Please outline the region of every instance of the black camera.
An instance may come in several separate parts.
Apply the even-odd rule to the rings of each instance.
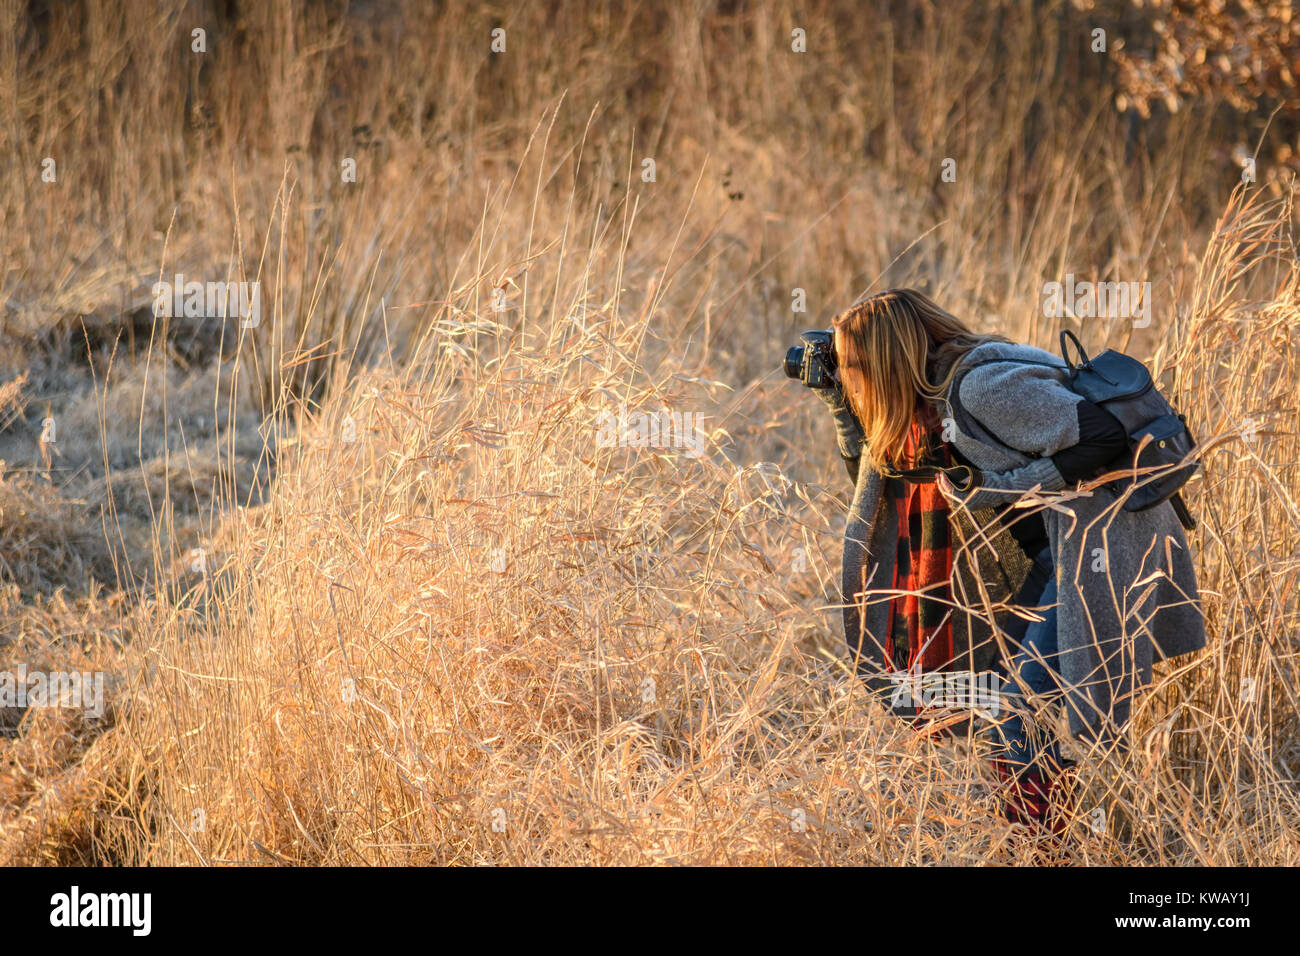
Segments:
[[[818,389],[836,388],[837,384],[834,378],[836,359],[834,347],[834,334],[832,330],[813,330],[801,332],[800,339],[803,344],[792,347],[787,351],[784,362],[784,371],[788,377],[799,380],[808,387]]]

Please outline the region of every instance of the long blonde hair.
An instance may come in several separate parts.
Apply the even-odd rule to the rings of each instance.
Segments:
[[[863,454],[874,469],[886,472],[913,466],[920,449],[909,455],[908,435],[926,405],[945,396],[962,356],[985,341],[1008,341],[1002,336],[977,334],[922,293],[907,289],[896,289],[865,297],[834,318],[835,347],[843,392],[862,426],[865,438]],[[942,376],[936,381],[929,377],[937,372]]]

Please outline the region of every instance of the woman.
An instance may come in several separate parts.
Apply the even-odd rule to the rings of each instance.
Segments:
[[[862,299],[833,321],[838,387],[818,391],[835,415],[839,448],[856,487],[845,536],[842,576],[846,638],[862,678],[879,691],[917,685],[904,672],[997,671],[1006,681],[991,728],[997,768],[1007,787],[1006,814],[1013,821],[1056,827],[1048,812],[1064,765],[1046,722],[1033,719],[1045,702],[1060,701],[1067,711],[1072,736],[1106,745],[1119,739],[1137,691],[1151,680],[1152,662],[1195,651],[1206,644],[1195,575],[1182,527],[1168,502],[1141,512],[1124,511],[1104,484],[1079,493],[1078,484],[1106,470],[1127,448],[1127,435],[1117,418],[1068,388],[1065,365],[1057,356],[992,335],[977,335],[920,292],[897,289]],[[920,466],[961,466],[929,481],[899,475]]]

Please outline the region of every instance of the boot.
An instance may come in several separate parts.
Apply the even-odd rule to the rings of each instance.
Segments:
[[[1073,761],[1064,761],[1063,765],[1046,767],[1039,765],[1023,768],[1003,760],[995,760],[994,765],[998,775],[1004,802],[1004,815],[1009,822],[1021,824],[1037,832],[1057,837],[1064,834],[1071,816],[1073,791],[1072,776]]]

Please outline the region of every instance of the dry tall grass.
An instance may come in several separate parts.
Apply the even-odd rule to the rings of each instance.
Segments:
[[[1022,4],[928,6],[861,21],[830,2],[803,13],[776,1],[746,9],[561,5],[497,17],[488,9],[343,13],[282,3],[251,7],[195,60],[186,39],[205,7],[132,5],[79,22],[52,9],[19,84],[4,78],[5,143],[29,170],[61,149],[57,189],[29,177],[0,196],[7,251],[4,383],[26,374],[4,435],[11,471],[0,480],[6,637],[0,663],[109,671],[108,717],[33,708],[5,725],[0,785],[0,862],[123,863],[979,863],[1036,859],[1001,818],[978,744],[923,740],[879,709],[847,671],[839,637],[837,571],[848,487],[819,404],[774,370],[786,341],[870,285],[916,284],[980,326],[1048,345],[1056,332],[1037,306],[1041,282],[1067,273],[1152,280],[1158,308],[1146,338],[1096,319],[1081,334],[1149,356],[1211,450],[1190,499],[1211,648],[1160,673],[1123,756],[1085,761],[1068,863],[1294,863],[1300,860],[1296,683],[1300,514],[1296,498],[1300,281],[1289,189],[1280,181],[1232,197],[1210,142],[1210,114],[1185,109],[1139,143],[1105,98],[1083,40],[1088,20],[1064,3],[1033,19]],[[147,312],[149,282],[173,273],[263,281],[263,325],[155,323]],[[705,453],[600,446],[597,416],[620,407],[704,415]],[[47,400],[61,424],[59,462],[40,467],[25,446]],[[789,28],[804,22],[814,56],[789,53]],[[68,78],[107,93],[78,108]],[[488,54],[489,29],[507,27],[507,55]],[[957,183],[937,183],[943,157],[959,157]],[[808,290],[810,315],[790,313],[793,289]],[[345,156],[358,157],[359,182],[339,182]],[[642,158],[656,158],[656,182],[641,181]]]

